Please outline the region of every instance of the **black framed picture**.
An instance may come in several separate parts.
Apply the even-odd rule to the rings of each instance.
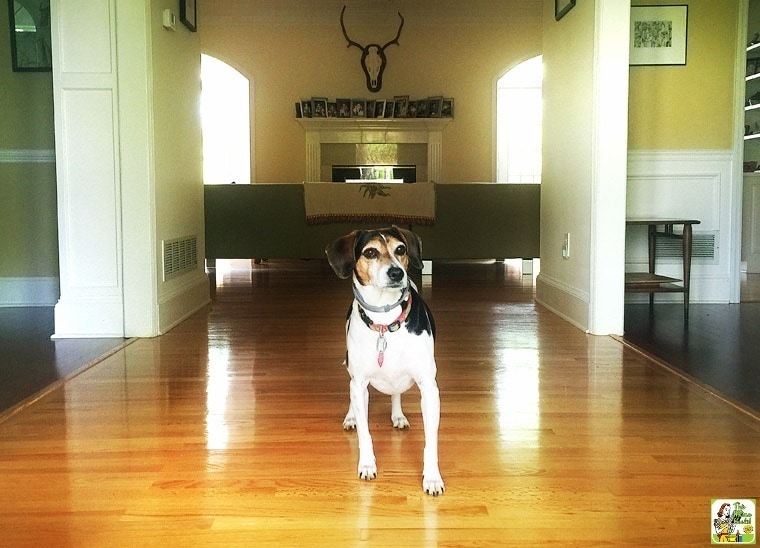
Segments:
[[[572,9],[576,5],[576,0],[555,0],[555,20],[558,21]]]
[[[687,39],[688,5],[658,5],[656,6],[631,6],[629,65],[686,65]]]
[[[197,31],[197,17],[196,0],[180,0],[180,20],[190,31],[195,32]]]
[[[12,66],[12,70],[16,72],[43,72],[52,70],[51,21],[49,0],[28,0],[22,3],[16,0],[8,0],[10,25]]]

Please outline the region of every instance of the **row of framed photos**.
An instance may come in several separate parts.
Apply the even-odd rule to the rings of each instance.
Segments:
[[[295,103],[296,118],[428,118],[453,117],[454,98],[430,97],[423,99],[410,100],[408,96],[396,96],[392,100],[338,99],[332,101],[322,97],[315,97]]]

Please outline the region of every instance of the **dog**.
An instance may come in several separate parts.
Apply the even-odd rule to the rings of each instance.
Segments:
[[[347,315],[346,330],[347,351],[346,364],[350,377],[350,406],[343,423],[344,430],[356,430],[359,443],[358,476],[364,480],[376,479],[377,467],[368,422],[369,385],[391,397],[391,420],[394,428],[405,429],[410,425],[402,410],[401,395],[415,384],[419,387],[425,440],[422,481],[423,490],[429,495],[438,496],[444,492],[444,484],[438,467],[438,430],[440,418],[440,398],[436,378],[437,368],[434,356],[435,323],[429,308],[420,296],[408,273],[409,266],[421,269],[421,238],[409,230],[394,226],[376,230],[356,230],[334,241],[325,250],[330,265],[340,279],[352,278],[354,298]]]

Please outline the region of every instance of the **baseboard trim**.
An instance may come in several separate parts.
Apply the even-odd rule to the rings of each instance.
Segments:
[[[52,306],[56,304],[60,294],[58,277],[0,277],[0,307],[21,307]]]

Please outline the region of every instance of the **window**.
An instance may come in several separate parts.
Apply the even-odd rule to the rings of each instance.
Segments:
[[[201,78],[202,82],[201,107],[203,142],[203,168],[205,184],[247,184],[251,182],[251,140],[249,106],[249,80],[229,65],[211,56],[201,55]]]
[[[541,183],[542,143],[542,57],[538,56],[524,62],[510,70],[499,79],[497,85],[497,181],[507,183]]]

